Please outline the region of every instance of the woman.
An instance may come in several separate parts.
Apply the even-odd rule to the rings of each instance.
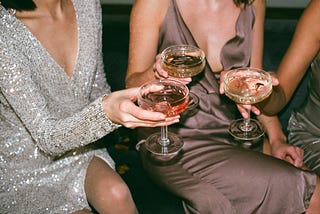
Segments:
[[[297,25],[295,33],[290,45],[286,53],[277,70],[276,74],[278,81],[278,85],[269,99],[261,105],[263,111],[269,114],[275,114],[282,109],[291,98],[295,90],[311,64],[312,72],[309,81],[309,94],[303,106],[292,114],[288,126],[289,133],[288,138],[289,143],[302,148],[304,151],[304,163],[313,171],[320,175],[320,127],[319,123],[320,97],[320,53],[320,27],[316,24],[315,20],[320,20],[320,0],[312,0],[304,11]]]
[[[320,205],[318,197],[319,186],[315,189],[317,177],[311,173],[302,171],[285,162],[263,154],[235,146],[228,133],[229,122],[236,117],[237,107],[227,98],[219,94],[219,75],[221,71],[245,66],[262,67],[263,31],[265,1],[257,0],[253,2],[224,0],[217,1],[203,0],[198,1],[186,0],[136,0],[131,15],[129,58],[129,63],[126,81],[128,87],[137,86],[156,77],[166,78],[167,76],[157,63],[154,67],[156,55],[168,46],[178,44],[189,44],[200,47],[206,53],[207,65],[202,74],[193,79],[189,86],[190,90],[198,95],[200,99],[198,112],[194,116],[183,115],[178,126],[170,126],[171,130],[179,134],[183,139],[185,144],[180,158],[175,162],[159,164],[151,159],[143,144],[141,144],[140,151],[144,165],[154,180],[160,185],[182,198],[186,213],[298,213],[318,211]],[[277,147],[285,147],[284,152],[293,156],[301,157],[299,151],[285,144],[285,139],[276,117],[268,117],[261,115],[260,119],[264,122],[270,142]],[[145,138],[149,133],[145,129],[140,132]],[[299,192],[290,191],[299,185]]]
[[[114,170],[114,163],[105,148],[98,140],[122,125],[131,128],[142,126],[154,127],[165,124],[165,115],[142,110],[134,104],[138,88],[111,93],[104,74],[101,46],[101,6],[99,0],[2,0],[0,7],[0,123],[1,130],[0,145],[0,213],[89,213],[91,209],[89,203],[98,213],[138,213],[128,188]],[[177,117],[168,120],[169,124],[179,121]]]

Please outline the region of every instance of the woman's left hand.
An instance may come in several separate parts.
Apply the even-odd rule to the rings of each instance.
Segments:
[[[286,161],[297,167],[302,168],[303,166],[303,161],[304,151],[300,148],[296,146],[294,146],[284,142],[279,142],[281,143],[273,143],[271,146],[271,155],[275,157]]]
[[[248,109],[249,109],[256,115],[260,115],[261,113],[261,112],[256,106],[252,105],[237,104],[237,107],[239,111],[244,118],[248,118],[249,116],[247,110]],[[224,94],[224,81],[225,75],[231,70],[225,70],[227,71],[222,71],[220,75],[220,85],[219,90],[220,94]],[[279,85],[279,82],[274,72],[270,72],[272,79],[272,85],[275,86]]]

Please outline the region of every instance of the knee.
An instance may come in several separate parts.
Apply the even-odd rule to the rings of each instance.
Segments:
[[[131,200],[132,199],[130,191],[127,185],[123,182],[116,182],[109,190],[109,197],[110,197],[114,200],[118,202],[118,203],[121,202],[125,203]]]
[[[112,185],[108,184],[109,185],[100,185],[99,188],[99,193],[95,195],[95,199],[92,204],[95,209],[101,214],[106,213],[136,213],[135,211],[136,209],[129,189],[125,183],[120,181],[116,181],[118,182],[112,182]]]

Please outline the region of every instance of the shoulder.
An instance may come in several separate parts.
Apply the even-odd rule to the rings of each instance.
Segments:
[[[20,38],[24,36],[23,31],[23,29],[16,18],[7,13],[7,11],[0,6],[0,49],[2,50],[7,48],[9,50],[13,47],[15,47],[17,42]]]
[[[135,1],[133,5],[131,16],[132,14],[132,18],[139,17],[140,17],[141,21],[156,22],[161,22],[163,19],[170,4],[171,0],[135,0]]]
[[[73,3],[75,8],[78,15],[84,15],[94,13],[101,13],[101,4],[100,0],[73,0]]]
[[[320,0],[311,0],[305,9],[300,18],[296,28],[296,32],[298,32],[304,35],[304,36],[308,36],[313,37],[318,40],[319,44],[320,42],[320,28],[319,24],[317,24],[320,19]]]
[[[255,11],[259,13],[259,12],[264,11],[265,11],[266,7],[266,1],[264,0],[254,0],[254,2],[252,4],[254,8]]]

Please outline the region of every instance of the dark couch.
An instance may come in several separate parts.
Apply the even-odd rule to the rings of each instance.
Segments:
[[[151,181],[146,173],[143,169],[138,154],[134,148],[136,142],[134,132],[135,131],[122,128],[112,134],[114,143],[109,148],[110,153],[117,163],[118,171],[129,187],[132,193],[134,199],[141,214],[183,214],[181,200],[162,189],[158,187]],[[127,64],[128,50],[128,39],[129,17],[128,13],[122,14],[114,14],[104,13],[103,20],[103,47],[105,67],[108,80],[113,90],[124,89],[124,81]],[[296,18],[285,19],[281,18],[267,18],[265,25],[265,39],[264,62],[264,68],[267,70],[275,70],[277,67],[285,51],[289,44],[296,25]],[[304,80],[291,103],[279,114],[284,130],[285,130],[290,113],[293,109],[298,107],[305,98],[306,90],[306,80]]]

